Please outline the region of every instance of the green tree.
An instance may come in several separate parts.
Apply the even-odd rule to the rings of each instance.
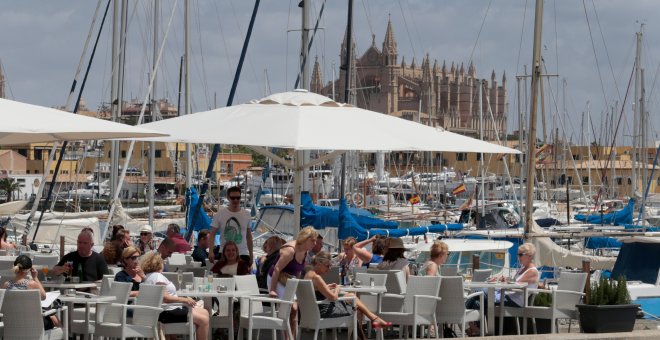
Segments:
[[[20,185],[12,178],[2,178],[4,179],[0,179],[0,191],[4,191],[7,195],[7,202],[10,202],[12,199],[12,195],[15,191],[20,193]]]

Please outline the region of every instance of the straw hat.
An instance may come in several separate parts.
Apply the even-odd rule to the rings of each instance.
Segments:
[[[145,225],[141,227],[140,232],[145,232],[152,233],[152,227],[148,225]]]

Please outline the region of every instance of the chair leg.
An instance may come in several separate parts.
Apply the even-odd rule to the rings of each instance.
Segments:
[[[527,327],[528,319],[527,317],[523,317],[523,334],[527,335]]]
[[[514,318],[515,320],[517,335],[520,335],[521,334],[520,329],[520,323],[519,325],[520,318],[516,317]]]
[[[551,334],[555,334],[556,332],[556,319],[551,319]]]
[[[413,324],[412,329],[412,333],[413,339],[417,339],[417,325],[415,324]]]
[[[536,324],[536,319],[534,318],[532,318],[533,333],[536,334],[538,334]]]
[[[315,340],[319,339],[318,338],[319,329],[317,327],[315,330],[313,339]]]

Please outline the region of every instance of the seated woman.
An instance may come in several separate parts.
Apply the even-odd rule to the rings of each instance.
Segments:
[[[449,253],[447,244],[436,239],[430,249],[430,259],[424,263],[420,269],[418,274],[421,276],[440,276],[440,267],[444,264],[447,259]]]
[[[130,238],[130,234],[128,230],[122,229],[118,229],[111,240],[111,241],[105,243],[103,249],[101,253],[105,260],[108,265],[117,265],[121,264],[122,257],[121,256],[124,249],[132,245]]]
[[[140,266],[146,274],[146,278],[143,282],[144,284],[159,285],[163,285],[165,290],[163,298],[163,303],[181,303],[187,306],[166,306],[159,316],[159,322],[164,323],[181,323],[187,321],[188,308],[192,308],[192,312],[193,322],[195,326],[195,334],[197,340],[204,340],[208,338],[209,320],[209,314],[207,310],[196,306],[196,301],[189,297],[177,297],[175,285],[165,277],[162,273],[164,266],[163,258],[156,252],[149,252],[141,258]]]
[[[0,250],[15,250],[17,246],[13,243],[11,243],[7,242],[7,233],[5,228],[4,227],[0,227]]]
[[[322,275],[328,272],[331,265],[331,258],[328,253],[321,251],[312,259],[312,268],[308,270],[304,278],[312,281],[315,291],[317,301],[327,300],[332,301],[336,301],[340,294],[340,288],[336,283],[328,284],[323,280]],[[346,311],[350,312],[352,308],[347,308],[345,301],[341,301],[330,304],[323,304],[319,305],[320,313],[321,318],[329,318],[343,316]],[[368,318],[372,321],[372,328],[390,327],[393,323],[384,321],[371,311],[356,297],[355,302],[357,309]],[[355,294],[347,293],[343,296],[353,296]]]
[[[268,289],[267,280],[267,276],[269,271],[271,267],[277,259],[279,254],[279,250],[285,242],[285,240],[278,236],[272,236],[265,240],[262,246],[262,250],[264,251],[265,255],[260,257],[258,261],[257,274],[257,279],[259,286],[259,288]]]
[[[358,241],[353,237],[348,237],[342,242],[343,248],[343,252],[337,255],[333,262],[337,265],[346,267],[347,271],[352,271],[353,268],[362,266],[363,261],[357,257],[354,251],[353,247]]]
[[[358,259],[361,261],[363,266],[367,267],[371,264],[379,264],[382,262],[385,248],[385,239],[378,235],[374,235],[374,236],[370,238],[357,243],[353,245],[353,250]],[[364,248],[367,244],[372,244],[371,251]]]
[[[222,258],[221,260],[216,262],[211,271],[219,275],[220,276],[229,277],[237,275],[244,275],[249,274],[250,270],[248,262],[245,261],[239,257],[239,252],[237,244],[232,241],[227,241],[223,247]]]
[[[406,279],[407,281],[410,275],[410,270],[408,264],[408,260],[404,256],[406,249],[404,245],[402,240],[398,238],[388,238],[386,242],[387,248],[385,255],[382,262],[377,266],[378,269],[387,270],[402,270],[405,274]]]
[[[31,259],[25,255],[20,255],[15,259],[13,268],[12,269],[15,275],[14,279],[5,282],[3,288],[10,290],[39,290],[40,294],[42,300],[46,299],[46,293],[38,278],[38,274],[35,268],[33,268]],[[52,329],[61,326],[60,322],[55,315],[44,316],[44,330]]]
[[[538,286],[540,274],[538,270],[533,262],[533,258],[535,254],[536,250],[535,246],[530,243],[525,243],[518,247],[518,253],[517,251],[518,261],[521,266],[517,271],[512,280],[517,283],[523,283],[527,285],[527,288],[537,288]],[[524,294],[522,290],[513,290],[511,291],[507,291],[504,300],[504,306],[520,307],[524,306]],[[502,277],[502,281],[506,280],[506,278]]]
[[[133,297],[137,296],[139,289],[139,285],[145,280],[146,276],[138,264],[138,260],[141,254],[136,247],[130,246],[122,251],[121,262],[123,266],[123,270],[119,272],[115,275],[115,281],[132,283],[132,286],[130,296]]]

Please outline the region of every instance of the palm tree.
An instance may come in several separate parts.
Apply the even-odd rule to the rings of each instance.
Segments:
[[[4,191],[7,195],[7,202],[10,202],[12,199],[13,192],[19,192],[20,194],[20,185],[12,178],[2,178],[4,179],[0,179],[0,191]]]

